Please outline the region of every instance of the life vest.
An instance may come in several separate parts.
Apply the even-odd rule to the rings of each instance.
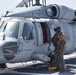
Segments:
[[[60,47],[61,48],[65,46],[64,34],[62,32],[58,34],[55,34],[52,39],[52,42],[55,47]]]

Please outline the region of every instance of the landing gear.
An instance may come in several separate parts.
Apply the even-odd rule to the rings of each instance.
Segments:
[[[0,66],[0,68],[7,68],[7,67],[6,63],[1,63]]]

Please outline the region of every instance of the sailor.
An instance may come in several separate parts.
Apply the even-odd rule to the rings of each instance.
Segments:
[[[65,44],[64,35],[62,31],[61,33],[61,28],[62,27],[58,26],[54,28],[55,33],[52,39],[52,44],[54,45],[55,49],[54,53],[55,51],[55,63],[58,71],[59,70],[61,72],[65,71],[65,64],[63,56],[64,52]]]

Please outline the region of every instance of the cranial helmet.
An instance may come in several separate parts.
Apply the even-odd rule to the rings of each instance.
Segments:
[[[60,31],[61,29],[61,27],[59,26],[55,26],[54,31]]]

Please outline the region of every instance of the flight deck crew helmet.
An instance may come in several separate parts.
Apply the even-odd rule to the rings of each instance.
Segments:
[[[55,33],[57,31],[61,31],[61,27],[60,26],[56,26],[54,29]]]

